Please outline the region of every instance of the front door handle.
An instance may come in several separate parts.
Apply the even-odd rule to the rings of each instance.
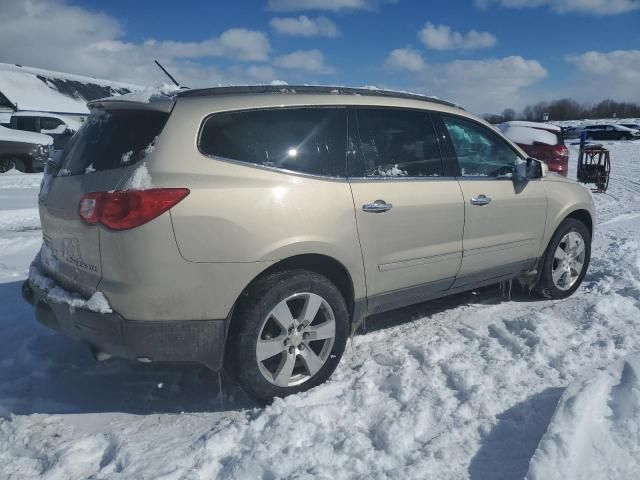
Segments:
[[[483,194],[471,198],[470,203],[474,205],[478,205],[480,206],[487,205],[491,202],[491,198]]]
[[[379,199],[371,203],[366,204],[362,206],[363,211],[371,213],[382,213],[388,211],[392,209],[393,205],[384,201]]]

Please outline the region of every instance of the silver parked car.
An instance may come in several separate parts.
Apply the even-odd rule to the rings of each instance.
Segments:
[[[185,361],[201,363],[215,370],[225,367],[247,391],[262,400],[302,391],[326,381],[339,363],[347,338],[365,316],[518,277],[544,297],[559,299],[571,295],[581,283],[589,264],[594,215],[591,193],[581,185],[554,174],[482,120],[449,103],[425,97],[385,91],[304,86],[300,87],[228,87],[185,91],[141,103],[115,98],[92,102],[90,116],[65,149],[58,172],[48,172],[41,192],[40,209],[44,244],[22,293],[36,307],[37,320],[91,345],[103,357],[111,355],[143,361]]]

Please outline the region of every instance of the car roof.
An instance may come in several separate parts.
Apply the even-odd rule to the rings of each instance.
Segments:
[[[381,97],[416,100],[448,106],[463,109],[460,106],[452,102],[435,97],[409,92],[398,91],[368,87],[321,86],[319,85],[256,85],[252,86],[231,86],[181,90],[175,95],[178,97],[202,97],[234,95],[277,94],[297,94],[342,95],[354,95],[374,97]]]
[[[546,123],[526,121],[521,121],[515,120],[517,121],[511,121],[505,122],[501,125],[512,127],[525,127],[539,129],[556,132],[560,132],[561,128],[555,125]]]

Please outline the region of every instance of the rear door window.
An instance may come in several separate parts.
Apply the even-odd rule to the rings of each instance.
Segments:
[[[345,108],[283,108],[279,109],[217,113],[207,118],[202,126],[199,142],[200,151],[204,154],[252,164],[323,176],[345,176],[346,167],[347,124]]]
[[[426,111],[376,108],[357,108],[357,124],[360,140],[361,157],[364,163],[361,167],[361,176],[370,177],[430,177],[443,175],[443,167],[437,137],[430,116]]]
[[[145,157],[151,149],[156,137],[160,134],[168,118],[169,113],[147,110],[94,110],[78,131],[67,144],[61,158],[61,175],[68,174],[82,174],[88,171],[99,171],[117,168],[133,164]]]

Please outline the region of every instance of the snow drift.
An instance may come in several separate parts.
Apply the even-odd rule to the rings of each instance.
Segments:
[[[635,354],[601,368],[571,383],[562,395],[554,415],[531,461],[527,480],[635,479],[640,469],[640,354]]]

